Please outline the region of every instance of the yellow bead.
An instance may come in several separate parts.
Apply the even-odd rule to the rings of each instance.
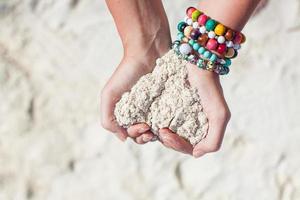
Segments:
[[[188,43],[189,39],[190,38],[184,37],[182,40],[183,42]]]
[[[197,21],[199,16],[202,14],[199,10],[195,10],[194,12],[193,10],[192,16],[193,17],[191,17],[193,21]]]
[[[222,34],[223,36],[226,30],[226,27],[224,25],[220,24],[219,24],[215,27],[214,31],[217,35],[221,36]]]
[[[184,35],[189,38],[191,33],[193,29],[193,27],[192,26],[188,26],[186,27],[185,27],[184,31]]]
[[[206,67],[207,70],[209,71],[213,71],[215,67],[216,66],[212,63],[214,62],[208,61]]]

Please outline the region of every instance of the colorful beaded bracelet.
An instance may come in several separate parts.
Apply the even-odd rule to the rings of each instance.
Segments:
[[[178,55],[185,60],[189,62],[198,66],[199,68],[204,69],[215,72],[216,73],[220,75],[224,75],[229,73],[229,66],[231,65],[231,61],[230,59],[222,60],[219,59],[213,60],[207,58],[210,57],[205,55],[206,53],[208,54],[211,52],[203,50],[206,52],[204,54],[200,54],[200,52],[198,55],[194,53],[192,48],[190,44],[188,43],[181,42],[177,40],[173,42],[172,47],[172,48],[176,53]],[[203,49],[205,48],[201,47],[199,47]]]
[[[186,36],[190,39],[198,40],[201,45],[206,46],[207,44],[207,48],[213,51],[217,51],[220,56],[224,56],[228,58],[233,58],[237,56],[237,52],[240,48],[242,43],[245,42],[245,36],[240,32],[234,31],[228,28],[222,24],[210,18],[202,12],[193,7],[189,7],[186,11],[187,16],[184,21],[179,23],[177,27],[179,31],[178,37],[182,37]]]
[[[229,67],[231,64],[231,59],[236,57],[240,48],[242,43],[244,43],[246,38],[241,32],[235,31],[212,19],[200,11],[193,7],[189,7],[186,11],[186,18],[176,26],[178,30],[177,39],[172,45],[172,47],[176,53],[178,55],[191,63],[196,65],[200,68],[215,72],[220,75],[224,75],[229,73]]]
[[[195,22],[197,22],[199,27],[199,25],[205,27],[205,31],[214,31],[217,36],[223,36],[229,41],[233,41],[234,44],[241,44],[245,42],[246,38],[241,32],[232,30],[221,23],[209,17],[202,12],[193,7],[189,7],[186,11],[186,16],[187,14],[186,20],[187,24],[191,25]]]
[[[204,33],[200,31],[196,28],[195,30],[192,26],[185,26],[184,22],[180,22],[178,25],[178,30],[180,31],[177,36],[178,40],[179,39],[186,37],[189,39],[192,39],[198,41],[202,46],[206,46],[209,50],[216,51],[221,57],[232,58],[236,57],[236,56],[238,52],[237,51],[241,48],[241,44],[235,44],[231,41],[226,41],[224,37],[225,36],[217,36],[213,33],[215,32]]]
[[[200,44],[196,41],[191,39],[189,40],[186,38],[181,38],[183,39],[178,39],[179,42],[184,43],[188,43],[191,47],[192,51],[187,53],[195,53],[199,55],[200,56],[204,57],[204,58],[209,60],[214,63],[217,61],[218,62],[222,64],[230,62],[226,60],[230,60],[229,58],[221,57],[220,57],[218,53],[214,51],[212,51],[206,48]]]

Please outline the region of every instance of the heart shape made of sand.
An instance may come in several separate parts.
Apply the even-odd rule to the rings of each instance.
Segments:
[[[131,90],[123,94],[121,98],[117,103],[114,112],[117,121],[119,125],[125,128],[138,123],[146,123],[151,127],[151,131],[158,136],[158,130],[162,128],[168,128],[191,143],[193,146],[206,136],[208,128],[208,121],[201,104],[199,96],[196,89],[190,86],[187,79],[188,75],[186,66],[188,62],[178,57],[174,51],[172,49],[160,58],[156,59],[156,65],[153,71],[141,77],[133,87]]]

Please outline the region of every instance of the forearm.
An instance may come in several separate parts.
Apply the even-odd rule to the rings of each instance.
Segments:
[[[239,31],[241,31],[247,22],[253,12],[260,1],[261,0],[203,0],[197,5],[199,5],[199,9],[205,13],[212,18],[233,29]]]
[[[121,38],[124,49],[126,53],[138,50],[143,50],[151,48],[155,48],[161,43],[165,43],[167,47],[170,43],[169,28],[168,22],[161,0],[106,0],[109,9],[113,17],[118,31]]]

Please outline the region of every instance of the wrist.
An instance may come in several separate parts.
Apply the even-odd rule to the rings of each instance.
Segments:
[[[203,0],[198,3],[200,10],[204,12],[208,15],[214,19],[231,28],[237,31],[241,31],[250,17],[260,0],[248,0],[244,1],[236,0]],[[232,12],[230,11],[235,11],[233,10],[237,10],[240,12]]]
[[[163,55],[170,49],[171,43],[171,38],[170,33],[168,27],[164,27],[166,28],[160,28],[159,30],[150,32],[144,31],[139,32],[134,38],[129,37],[125,40],[123,41],[124,55],[124,56],[129,57],[146,57],[150,55],[159,57]]]

